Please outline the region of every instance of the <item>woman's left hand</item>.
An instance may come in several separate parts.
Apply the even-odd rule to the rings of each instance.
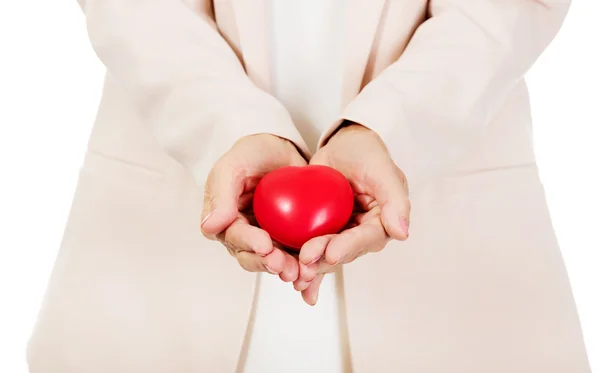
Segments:
[[[404,174],[395,164],[382,141],[376,133],[358,124],[350,124],[340,129],[312,158],[310,164],[325,165],[336,169],[347,177],[355,191],[355,212],[347,228],[339,234],[317,237],[304,244],[299,253],[300,269],[299,279],[294,282],[294,288],[301,292],[306,303],[316,305],[320,284],[325,274],[335,271],[339,265],[346,264],[367,253],[381,251],[391,239],[406,240],[408,236],[410,205],[407,181]]]

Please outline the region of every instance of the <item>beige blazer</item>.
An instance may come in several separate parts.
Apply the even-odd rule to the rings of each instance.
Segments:
[[[379,133],[410,182],[413,209],[410,241],[390,244],[382,253],[366,256],[345,267],[339,282],[344,339],[350,352],[345,358],[348,373],[507,373],[511,372],[590,373],[569,282],[552,227],[533,154],[528,96],[523,76],[559,30],[570,3],[566,0],[349,0],[345,77],[340,118],[358,122]],[[295,126],[285,108],[270,93],[265,0],[80,0],[94,49],[107,68],[105,88],[58,258],[27,350],[31,373],[241,372],[252,325],[257,275],[244,272],[220,245],[204,240],[199,231],[204,179],[214,161],[243,135],[267,132],[292,140],[307,158],[314,150],[305,143],[322,145],[340,122],[333,123],[325,133]]]

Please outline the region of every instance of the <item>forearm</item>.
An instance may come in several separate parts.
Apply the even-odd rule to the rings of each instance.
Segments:
[[[222,38],[209,15],[194,11],[178,0],[88,0],[80,3],[86,15],[88,32],[93,48],[112,76],[126,89],[141,118],[150,128],[166,152],[188,167],[195,169],[205,149],[198,148],[199,139],[214,138],[212,151],[224,152],[240,137],[260,133],[270,133],[290,140],[303,151],[307,151],[285,108],[273,97],[256,87],[247,76],[241,63],[226,41]]]
[[[367,85],[343,113],[343,119],[359,123],[377,132],[388,145],[412,147],[418,151],[435,151],[446,156],[439,162],[440,169],[452,162],[471,140],[475,138],[494,117],[511,92],[558,32],[569,8],[569,0],[548,1],[544,4],[534,0],[431,0],[430,5],[430,18],[419,27],[401,57]],[[326,135],[321,144],[327,141]]]

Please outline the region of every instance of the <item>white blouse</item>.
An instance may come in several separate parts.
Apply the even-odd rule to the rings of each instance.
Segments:
[[[300,1],[270,0],[270,31],[271,61],[274,94],[289,110],[296,124],[304,129],[303,136],[313,151],[319,135],[339,116],[342,78],[342,48],[343,44],[345,0],[304,0]],[[322,283],[318,303],[314,308],[304,303],[300,293],[295,291],[292,284],[281,281],[278,276],[261,274],[261,278],[255,319],[244,373],[342,373],[344,351],[341,343],[337,296],[334,275],[327,275]]]

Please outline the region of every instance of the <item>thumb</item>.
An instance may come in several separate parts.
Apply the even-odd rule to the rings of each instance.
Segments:
[[[375,179],[377,184],[374,189],[374,196],[381,209],[381,222],[388,235],[392,238],[398,240],[406,240],[409,235],[409,228],[411,204],[408,195],[408,190],[406,178],[403,172],[394,165],[392,170],[387,171],[386,173]]]
[[[210,239],[215,239],[217,235],[229,227],[236,219],[238,215],[238,200],[243,190],[243,175],[229,167],[223,167],[216,164],[206,181],[205,188],[202,217],[201,230],[204,236]]]

